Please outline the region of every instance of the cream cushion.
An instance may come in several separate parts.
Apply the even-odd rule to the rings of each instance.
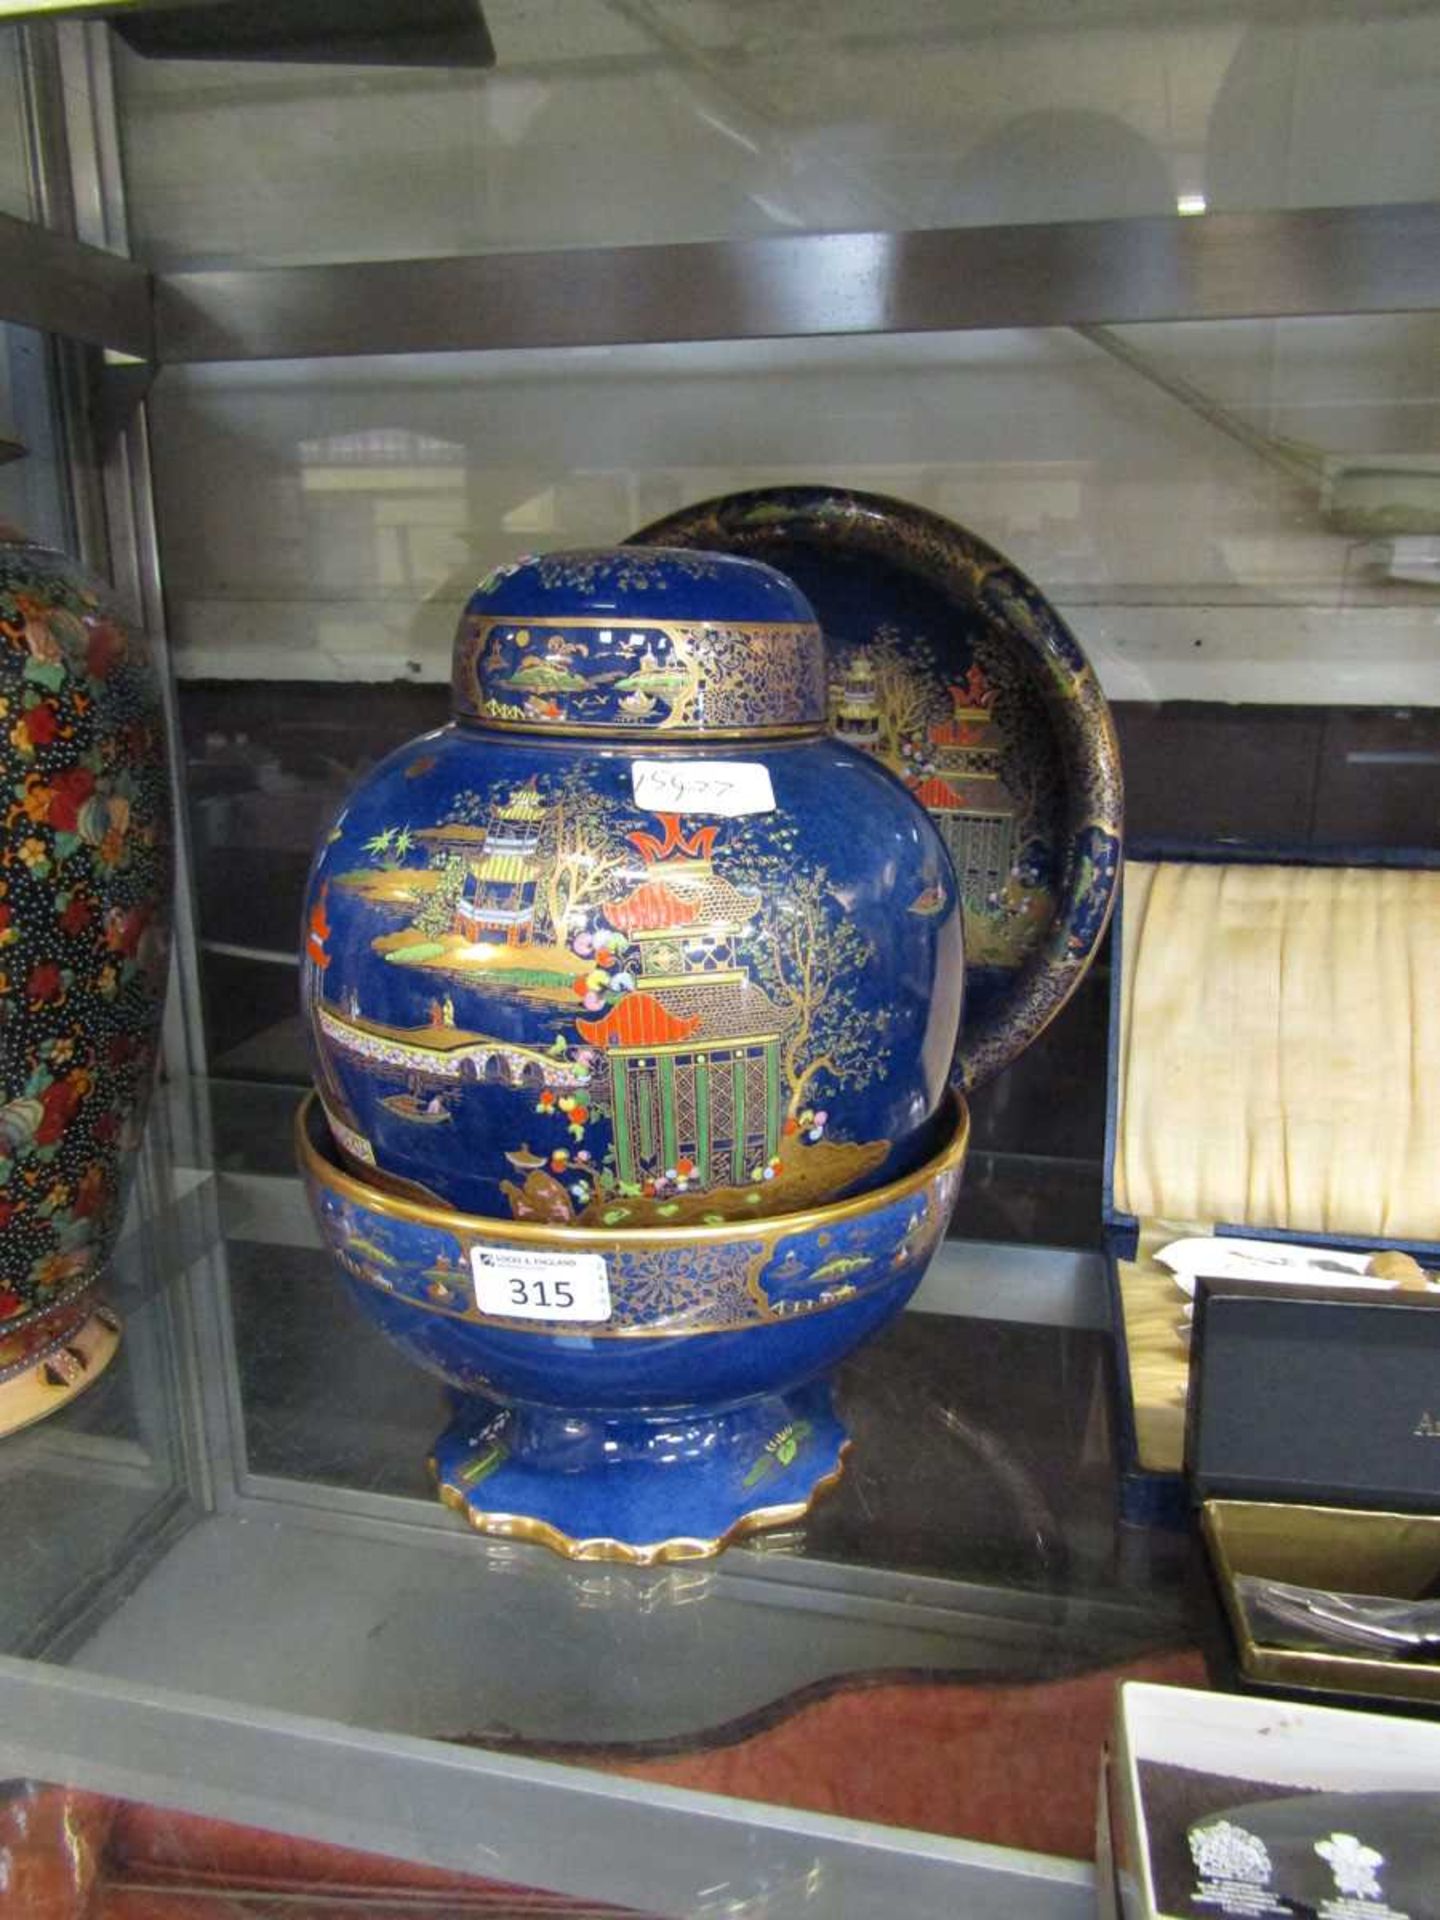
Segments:
[[[1440,1241],[1440,871],[1133,861],[1125,865],[1114,1202],[1132,1216],[1392,1239]]]

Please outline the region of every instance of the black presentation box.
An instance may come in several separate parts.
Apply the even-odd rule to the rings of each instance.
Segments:
[[[1384,1659],[1357,1653],[1281,1649],[1254,1641],[1235,1595],[1235,1576],[1249,1574],[1322,1589],[1413,1598],[1440,1591],[1440,1294],[1363,1294],[1332,1286],[1264,1287],[1201,1280],[1197,1293],[1185,1459],[1209,1561],[1227,1613],[1239,1682],[1311,1697],[1398,1701],[1440,1709],[1440,1660]]]

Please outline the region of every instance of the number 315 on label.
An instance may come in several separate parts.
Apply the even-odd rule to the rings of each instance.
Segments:
[[[593,1324],[607,1321],[612,1314],[606,1259],[601,1254],[562,1254],[509,1249],[493,1250],[476,1246],[470,1249],[476,1310],[496,1317]]]

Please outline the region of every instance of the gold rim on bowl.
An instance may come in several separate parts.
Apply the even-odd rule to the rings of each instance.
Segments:
[[[939,1150],[919,1169],[881,1187],[819,1206],[789,1213],[728,1220],[717,1224],[644,1227],[586,1227],[471,1215],[433,1203],[413,1202],[379,1189],[347,1172],[318,1148],[310,1136],[310,1115],[322,1106],[314,1090],[306,1094],[295,1119],[297,1157],[305,1174],[318,1185],[336,1191],[377,1214],[483,1240],[492,1238],[557,1246],[650,1249],[660,1246],[689,1246],[719,1243],[736,1237],[753,1238],[758,1231],[793,1233],[870,1213],[905,1199],[963,1164],[969,1144],[970,1120],[966,1099],[951,1089],[940,1110],[949,1120],[948,1136]]]

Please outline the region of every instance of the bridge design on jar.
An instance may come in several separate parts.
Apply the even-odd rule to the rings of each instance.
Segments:
[[[425,1081],[462,1084],[480,1082],[540,1090],[577,1091],[591,1084],[590,1070],[572,1060],[451,1024],[443,1002],[440,1017],[417,1027],[395,1027],[323,1006],[317,1010],[319,1027],[326,1040],[370,1066]]]

